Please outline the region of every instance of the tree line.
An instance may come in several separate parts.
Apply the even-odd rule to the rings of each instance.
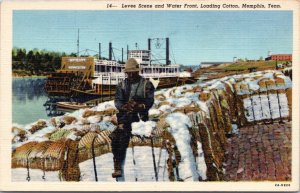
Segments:
[[[61,61],[62,57],[68,56],[75,57],[78,55],[75,53],[68,54],[64,52],[60,52],[48,51],[44,49],[42,50],[37,49],[27,50],[23,48],[19,48],[15,47],[12,50],[12,64],[13,76],[35,76],[33,75],[40,76],[48,75],[52,72],[54,72],[59,69],[60,69],[61,65]],[[80,57],[87,57],[91,55],[81,54]],[[97,54],[92,57],[98,58],[98,54]],[[102,59],[106,59],[108,58],[102,57],[100,58]],[[119,61],[117,62],[121,63],[123,62]]]
[[[38,76],[43,75],[47,75],[52,72],[54,72],[60,68],[61,64],[61,58],[65,56],[76,56],[76,54],[75,53],[67,54],[64,52],[57,52],[44,50],[35,49],[31,50],[27,50],[23,48],[18,48],[14,47],[12,50],[12,66],[13,74],[17,76],[29,76],[36,75]]]

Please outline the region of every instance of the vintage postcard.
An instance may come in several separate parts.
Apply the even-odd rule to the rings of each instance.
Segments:
[[[0,4],[0,88],[1,158],[0,191],[117,191],[121,190],[146,191],[299,191],[299,37],[300,27],[299,18],[300,2],[296,0],[234,1],[186,1],[143,1],[125,0],[111,1],[89,0],[68,1],[2,0]]]

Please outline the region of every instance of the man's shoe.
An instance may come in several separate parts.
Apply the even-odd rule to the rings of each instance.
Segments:
[[[122,168],[121,164],[122,163],[116,160],[114,160],[114,172],[112,174],[113,179],[114,178],[121,177],[122,176],[122,172],[121,168]]]
[[[122,176],[122,171],[120,170],[115,170],[112,174],[113,179],[114,178],[117,178]]]

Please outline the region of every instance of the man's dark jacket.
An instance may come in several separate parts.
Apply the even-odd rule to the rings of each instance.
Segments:
[[[155,90],[153,85],[150,81],[145,79],[139,76],[139,80],[134,83],[130,83],[128,79],[126,79],[117,85],[115,99],[115,105],[116,107],[119,111],[118,115],[117,113],[118,124],[124,124],[130,127],[130,123],[139,121],[139,116],[141,120],[146,121],[148,120],[148,112],[149,110],[152,106],[154,102],[154,90]],[[134,112],[129,113],[129,112],[123,109],[122,110],[123,105],[127,103],[129,100],[133,100],[138,103],[140,104],[144,104],[145,108],[139,109],[135,109]],[[134,85],[138,88],[134,88],[132,91],[132,84],[136,84]]]

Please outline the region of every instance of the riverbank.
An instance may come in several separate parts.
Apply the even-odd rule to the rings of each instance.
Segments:
[[[44,72],[36,74],[32,74],[30,71],[22,70],[13,70],[12,75],[13,78],[37,78],[35,77],[40,78],[46,78],[49,74],[50,76],[50,72]]]
[[[31,78],[35,79],[36,78],[47,78],[47,76],[45,76],[39,75],[41,76],[37,75],[27,76],[23,76],[13,75],[12,78],[20,79],[23,78]]]

